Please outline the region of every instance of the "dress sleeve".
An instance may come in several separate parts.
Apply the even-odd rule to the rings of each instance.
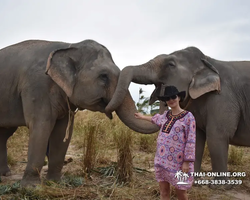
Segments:
[[[184,151],[184,161],[188,161],[193,162],[195,161],[195,152],[196,134],[196,122],[194,117],[191,112],[190,114],[189,112],[186,122],[186,143]]]
[[[157,126],[161,127],[162,123],[162,119],[166,116],[167,111],[165,111],[162,115],[158,114],[156,114],[152,117],[151,121],[152,123],[157,125]]]

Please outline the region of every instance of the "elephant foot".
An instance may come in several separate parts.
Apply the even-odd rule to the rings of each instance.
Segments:
[[[7,170],[0,170],[0,176],[11,176],[11,172],[8,168]]]
[[[53,180],[51,181],[59,182],[61,179],[61,173],[52,173],[48,172],[46,178],[48,180]]]
[[[32,187],[32,188],[36,187],[36,186],[41,184],[41,180],[40,177],[36,177],[32,176],[34,177],[29,176],[29,177],[26,176],[25,178],[25,175],[21,181],[21,186],[24,187]]]

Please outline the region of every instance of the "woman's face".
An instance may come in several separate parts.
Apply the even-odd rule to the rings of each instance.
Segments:
[[[174,108],[179,106],[180,97],[176,95],[176,96],[175,100],[174,98],[170,98],[167,102],[166,100],[167,105],[171,108]]]

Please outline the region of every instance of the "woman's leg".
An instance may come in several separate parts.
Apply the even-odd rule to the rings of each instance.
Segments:
[[[170,200],[170,184],[168,182],[164,181],[165,182],[159,182],[160,194],[160,199],[163,200]]]
[[[181,190],[176,188],[176,190],[175,188],[178,200],[188,200],[187,193],[187,191],[185,190]]]

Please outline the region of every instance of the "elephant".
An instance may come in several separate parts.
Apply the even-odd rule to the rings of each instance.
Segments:
[[[111,99],[115,90],[120,73],[120,69],[116,66],[108,49],[104,46],[93,40],[89,39],[76,43],[69,43],[53,41],[39,40],[29,40],[8,46],[0,50],[0,162],[0,175],[7,176],[11,174],[7,161],[7,151],[6,144],[8,139],[16,130],[20,126],[27,126],[29,130],[28,155],[28,162],[21,181],[22,186],[35,186],[40,183],[41,179],[40,174],[44,161],[47,148],[49,145],[48,158],[48,170],[46,178],[50,180],[60,180],[64,160],[69,143],[72,135],[75,111],[86,109],[92,111],[98,111],[105,114],[112,119],[112,113],[105,112],[105,108]],[[158,130],[158,127],[154,126],[150,123],[133,119],[136,108],[129,91],[125,96],[123,103],[115,109],[118,116],[125,125],[136,131],[144,131],[145,133]]]
[[[212,169],[213,172],[227,172],[228,150],[229,144],[239,146],[250,146],[250,61],[223,61],[217,60],[205,55],[196,47],[188,47],[169,54],[161,54],[143,64],[134,66],[127,66],[121,71],[115,93],[112,99],[106,107],[106,112],[110,112],[120,105],[131,81],[140,84],[155,84],[155,89],[150,97],[150,104],[154,103],[164,87],[168,85],[173,85],[177,87],[179,91],[186,91],[186,96],[183,102],[180,103],[181,107],[193,113],[196,120],[196,150],[195,171],[200,172],[205,143],[207,142],[208,149],[210,153]]]

